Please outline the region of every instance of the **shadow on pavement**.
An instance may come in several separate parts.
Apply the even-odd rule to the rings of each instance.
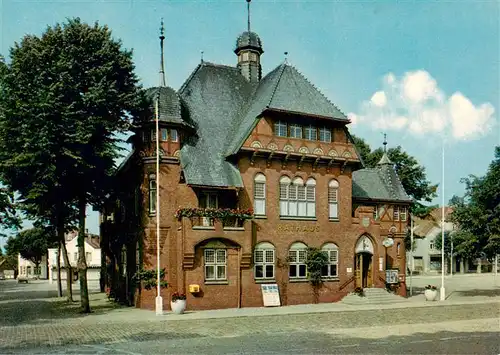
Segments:
[[[478,296],[491,297],[495,297],[500,296],[500,288],[497,289],[492,289],[486,290],[482,289],[478,289],[463,291],[456,291],[455,290],[454,295],[462,297],[471,297]]]

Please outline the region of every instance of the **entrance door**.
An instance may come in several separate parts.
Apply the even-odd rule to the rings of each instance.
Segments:
[[[356,266],[355,271],[356,287],[368,288],[373,286],[373,274],[372,259],[372,255],[368,253],[357,253],[356,256],[356,260],[355,264]]]

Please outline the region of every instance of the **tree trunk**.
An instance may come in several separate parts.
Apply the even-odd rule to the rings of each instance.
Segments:
[[[63,296],[62,292],[61,273],[61,259],[60,261],[61,253],[61,244],[59,243],[58,247],[56,265],[57,277],[58,297],[62,297]]]
[[[57,230],[59,243],[59,247],[62,248],[62,255],[63,255],[66,272],[66,297],[68,302],[73,302],[72,291],[72,270],[71,266],[67,252],[65,237],[64,225],[62,223],[58,223]]]
[[[89,302],[89,298],[87,280],[87,266],[85,256],[85,229],[86,207],[86,201],[85,197],[81,197],[79,203],[79,227],[77,244],[78,248],[78,264],[77,264],[79,276],[80,286],[80,293],[81,311],[84,313],[90,313],[91,311]]]

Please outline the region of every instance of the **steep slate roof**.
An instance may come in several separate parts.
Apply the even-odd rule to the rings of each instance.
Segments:
[[[261,113],[267,109],[281,110],[300,114],[324,117],[347,123],[350,122],[345,115],[299,72],[293,66],[283,63],[266,75],[259,83],[252,98],[247,106],[246,112],[236,122],[232,140],[229,144],[227,151],[228,155],[236,154],[245,140],[258,122],[257,118]]]
[[[247,100],[251,95],[253,87],[240,73],[236,67],[224,66],[204,62],[199,65],[178,92],[189,112],[190,118],[195,124],[197,131],[197,136],[192,136],[187,139],[181,151],[180,159],[184,174],[187,183],[193,185],[202,185],[222,187],[242,187],[243,183],[238,168],[225,159],[224,148],[236,120]]]
[[[363,169],[353,172],[352,177],[352,198],[377,200],[406,202],[408,203],[412,202],[412,200],[405,191],[393,165],[386,164],[388,165],[382,165],[375,168]]]
[[[157,95],[159,94],[159,104],[158,102],[159,119],[161,122],[172,123],[191,126],[182,116],[182,109],[180,97],[175,90],[170,87],[153,87],[146,90],[146,95],[152,102],[150,109],[153,114],[151,120],[155,121],[155,104]]]

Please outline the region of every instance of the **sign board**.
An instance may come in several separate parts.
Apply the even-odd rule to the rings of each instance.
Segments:
[[[346,267],[346,272],[348,273],[352,273],[352,268],[348,267],[347,269]]]
[[[394,239],[390,238],[385,238],[382,243],[386,248],[391,247],[393,244],[394,246]]]
[[[391,284],[397,284],[399,283],[399,279],[398,274],[399,270],[395,269],[390,269],[386,270],[386,283]]]
[[[279,292],[278,285],[276,284],[262,284],[261,287],[263,299],[263,302],[265,307],[272,306],[281,306]]]

